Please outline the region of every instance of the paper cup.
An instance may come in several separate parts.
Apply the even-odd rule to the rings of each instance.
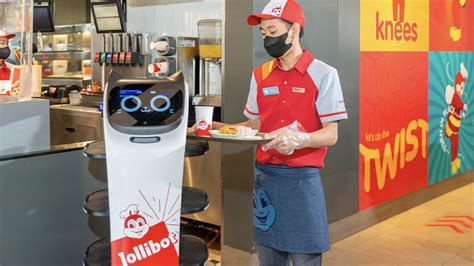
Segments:
[[[150,48],[153,50],[155,50],[161,53],[161,52],[165,52],[168,49],[169,45],[167,41],[159,41],[155,42],[151,42],[150,44]]]
[[[168,66],[167,62],[159,62],[161,63],[150,64],[148,67],[148,72],[151,74],[155,74],[153,73],[159,74],[163,74],[168,72]]]
[[[209,132],[212,128],[212,124],[213,112],[214,107],[206,106],[195,106],[196,120],[196,135],[201,136],[210,136]]]

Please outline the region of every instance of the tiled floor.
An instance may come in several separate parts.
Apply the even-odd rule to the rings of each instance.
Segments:
[[[474,265],[474,183],[451,192],[389,219],[345,239],[333,244],[331,252],[325,254],[324,265],[435,265]],[[455,227],[443,226],[427,226],[428,224],[439,225],[452,225]],[[467,216],[465,217],[451,217],[453,216]]]
[[[332,244],[332,250],[324,255],[323,266],[335,265],[339,266],[372,265],[376,266],[383,265],[445,265],[449,266],[458,265],[474,265],[474,183],[468,185],[425,203],[380,223],[338,242]],[[211,250],[207,266],[221,265],[220,252]],[[455,230],[448,226],[426,226],[430,224],[456,225]],[[454,218],[448,216],[464,216]],[[446,221],[451,222],[437,222],[437,220]]]

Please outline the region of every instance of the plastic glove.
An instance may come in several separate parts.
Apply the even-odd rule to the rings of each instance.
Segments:
[[[284,155],[289,155],[293,154],[296,149],[301,149],[306,148],[310,146],[310,136],[305,131],[301,124],[297,120],[290,125],[284,127],[265,135],[265,139],[266,138],[274,139],[271,142],[263,146],[263,150],[266,151],[270,149],[275,149],[280,153]]]

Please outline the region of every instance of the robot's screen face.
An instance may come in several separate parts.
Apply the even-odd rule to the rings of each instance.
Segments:
[[[136,84],[120,87],[116,87],[109,92],[108,106],[111,122],[118,125],[126,127],[154,127],[158,126],[169,125],[179,120],[183,113],[184,96],[182,90],[171,87],[167,87],[154,84]]]

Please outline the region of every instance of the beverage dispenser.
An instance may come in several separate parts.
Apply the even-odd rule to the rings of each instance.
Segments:
[[[156,52],[153,55],[153,63],[148,66],[148,71],[151,76],[156,77],[170,76],[179,71],[183,71],[185,79],[190,89],[191,95],[195,95],[195,90],[198,79],[198,70],[196,61],[198,57],[198,43],[196,38],[188,37],[183,37],[163,36],[150,43],[150,49]]]
[[[221,106],[222,82],[221,64],[222,62],[222,42],[221,33],[222,29],[221,20],[215,19],[209,19],[207,20],[202,20],[198,22],[199,42],[200,70],[200,86],[198,95],[194,97],[193,104],[196,105]]]
[[[152,63],[148,65],[148,73],[150,77],[165,77],[170,76],[179,71],[183,71],[184,79],[189,87],[189,95],[188,102],[191,103],[194,96],[199,93],[200,76],[199,73],[199,58],[198,39],[193,37],[175,36],[163,36],[158,38],[149,45],[149,48],[153,51],[152,56]],[[190,108],[190,114],[189,112],[190,122],[189,120],[190,127],[194,122],[194,108]]]

